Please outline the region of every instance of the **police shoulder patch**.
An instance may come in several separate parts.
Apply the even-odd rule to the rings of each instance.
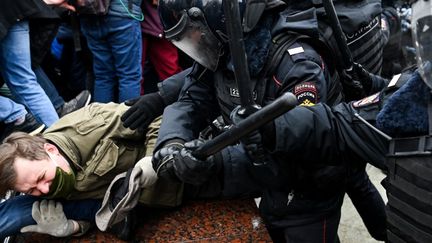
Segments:
[[[318,101],[318,97],[317,90],[315,83],[309,82],[305,82],[303,83],[297,84],[294,88],[294,94],[296,97],[300,106],[311,106],[315,105]]]
[[[363,107],[369,105],[374,104],[380,101],[380,94],[379,92],[364,98],[360,100],[353,102],[353,107],[359,108],[357,107]]]

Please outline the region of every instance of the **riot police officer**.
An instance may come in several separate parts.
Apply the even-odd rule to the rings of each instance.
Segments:
[[[430,114],[432,79],[431,65],[432,57],[431,42],[432,10],[432,2],[420,0],[413,4],[413,21],[415,25],[413,32],[418,64],[418,71],[407,70],[400,78],[393,81],[382,91],[360,100],[331,107],[321,103],[310,107],[299,106],[273,122],[274,130],[280,134],[281,138],[273,149],[287,158],[294,158],[298,161],[314,164],[318,162],[328,164],[341,164],[347,161],[351,163],[366,161],[379,168],[385,169],[389,165],[395,168],[389,168],[388,188],[389,200],[389,223],[388,238],[390,242],[431,242],[431,226],[427,221],[430,216],[430,157],[431,148],[430,135]],[[257,183],[257,172],[243,165],[240,169],[234,166],[224,170],[224,174],[237,170],[238,175],[242,175],[244,180],[240,185]],[[228,147],[229,152],[224,154],[224,160],[227,154],[232,158],[243,158],[236,156],[242,149],[233,147]],[[395,157],[400,159],[404,164],[392,161],[386,163],[386,156],[389,152]],[[205,161],[211,164],[216,160],[212,159]],[[317,148],[317,141],[321,141],[320,148]],[[263,137],[267,137],[269,133],[262,133]],[[293,126],[285,126],[286,121]],[[262,173],[266,172],[264,168],[260,168]],[[314,153],[305,153],[305,151],[314,151]],[[181,163],[175,161],[174,166]]]
[[[270,230],[277,239],[294,240],[301,242],[322,240],[324,234],[326,241],[336,242],[340,211],[345,189],[344,184],[347,168],[343,166],[321,166],[318,162],[311,165],[309,160],[292,163],[288,161],[296,161],[300,155],[292,154],[285,156],[283,130],[299,122],[281,121],[281,127],[269,126],[262,137],[258,132],[248,138],[259,143],[244,142],[244,144],[257,144],[240,153],[230,154],[231,148],[238,152],[240,148],[234,146],[208,158],[204,161],[195,158],[191,153],[198,142],[184,143],[198,138],[199,133],[219,115],[223,116],[225,123],[229,124],[236,120],[233,110],[239,103],[240,99],[234,77],[230,52],[227,47],[228,38],[226,33],[221,1],[214,1],[160,1],[159,8],[160,14],[166,33],[166,37],[197,62],[192,72],[188,77],[177,102],[166,108],[153,161],[153,165],[159,176],[182,180],[187,183],[197,185],[209,180],[211,176],[223,170],[226,175],[229,167],[246,158],[256,162],[256,152],[263,153],[257,157],[270,162],[259,161],[263,165],[246,169],[261,183],[252,183],[255,187],[236,191],[232,188],[225,187],[223,193],[227,195],[241,194],[247,191],[255,195],[258,190],[262,197],[260,210]],[[319,39],[310,37],[319,32],[314,15],[314,9],[303,9],[310,1],[303,1],[283,9],[284,4],[279,1],[269,1],[264,5],[254,5],[252,1],[240,1],[240,8],[243,13],[243,24],[248,27],[245,33],[245,42],[248,65],[252,78],[250,85],[256,103],[264,107],[286,91],[293,91],[301,105],[309,106],[323,101],[333,105],[343,100],[335,62],[328,55],[330,51],[323,42],[318,43]],[[249,181],[247,173],[230,180]],[[226,186],[237,182],[225,181]],[[313,160],[321,160],[317,155]],[[319,46],[325,48],[317,51]],[[322,145],[317,143],[316,149]]]

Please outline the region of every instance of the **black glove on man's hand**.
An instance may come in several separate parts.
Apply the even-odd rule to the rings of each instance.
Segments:
[[[362,84],[367,97],[368,96],[371,95],[377,92],[379,92],[388,85],[389,82],[390,81],[378,75],[369,72],[365,69],[364,69],[362,65],[357,63],[353,63],[353,69],[355,74],[356,72],[356,78],[361,81]]]
[[[371,75],[368,71],[364,69],[362,65],[357,63],[353,63],[353,67],[352,72],[353,78],[359,81],[362,85],[366,96],[369,95],[370,95],[370,90],[372,86],[372,80]]]
[[[366,93],[365,88],[363,85],[362,79],[360,76],[363,74],[358,72],[362,70],[360,69],[359,69],[353,65],[353,67],[351,70],[347,71],[344,70],[341,74],[341,82],[343,87],[343,91],[345,98],[346,101],[358,100],[363,98],[366,97]]]
[[[131,106],[122,116],[121,119],[123,121],[123,125],[133,130],[138,129],[138,131],[143,133],[147,128],[152,121],[156,118],[162,114],[165,107],[166,106],[162,98],[158,92],[147,94],[138,98],[132,99],[125,102],[126,105]]]
[[[258,165],[259,164],[263,164],[264,162],[264,155],[263,140],[260,131],[256,130],[240,139],[241,143],[249,155],[252,160]],[[238,106],[230,113],[230,118],[233,124],[237,124],[245,118],[238,114],[239,109],[242,107]]]
[[[152,162],[153,168],[156,172],[159,177],[163,177],[172,180],[178,180],[174,172],[173,162],[174,160],[173,154],[178,153],[184,146],[182,140],[175,139],[167,142],[162,148],[155,152],[152,158]]]
[[[190,184],[196,185],[200,185],[206,182],[220,171],[222,167],[222,157],[220,153],[210,156],[205,160],[201,160],[193,156],[192,153],[194,151],[202,144],[203,144],[203,140],[197,139],[184,144],[185,147],[178,153],[174,153],[174,162],[173,164],[175,173],[179,179],[183,182]]]

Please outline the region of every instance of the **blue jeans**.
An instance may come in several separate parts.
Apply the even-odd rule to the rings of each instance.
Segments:
[[[0,41],[0,66],[1,72],[5,81],[16,101],[28,108],[29,111],[35,116],[37,120],[49,126],[56,122],[59,118],[50,100],[44,91],[38,83],[34,72],[31,67],[29,33],[28,21],[21,21],[14,24],[9,30],[5,38]]]
[[[32,217],[32,204],[38,200],[42,200],[42,198],[28,195],[22,195],[10,199],[0,203],[0,239],[19,233],[21,228],[30,225],[37,224]],[[59,200],[62,204],[64,213],[68,219],[80,220],[94,222],[96,213],[101,205],[102,200],[90,199],[85,200],[79,200],[73,201],[63,200]]]
[[[81,30],[87,40],[88,46],[93,55],[93,66],[95,78],[94,89],[94,101],[105,103],[113,101],[120,102],[140,96],[141,64],[142,49],[141,38],[141,30],[139,21],[130,18],[126,18],[106,15],[108,16],[89,16],[81,17]]]
[[[39,84],[43,89],[49,98],[55,109],[62,107],[65,103],[64,99],[60,96],[56,88],[44,71],[40,66],[33,70],[36,76],[37,80]]]
[[[21,105],[16,103],[12,100],[6,97],[0,96],[0,121],[6,123],[11,123],[15,121],[19,118],[24,117],[27,113],[24,106]]]

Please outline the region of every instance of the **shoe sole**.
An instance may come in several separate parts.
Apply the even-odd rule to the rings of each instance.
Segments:
[[[29,135],[33,136],[37,134],[42,132],[45,128],[45,125],[44,124],[34,130],[30,132],[29,131]]]

